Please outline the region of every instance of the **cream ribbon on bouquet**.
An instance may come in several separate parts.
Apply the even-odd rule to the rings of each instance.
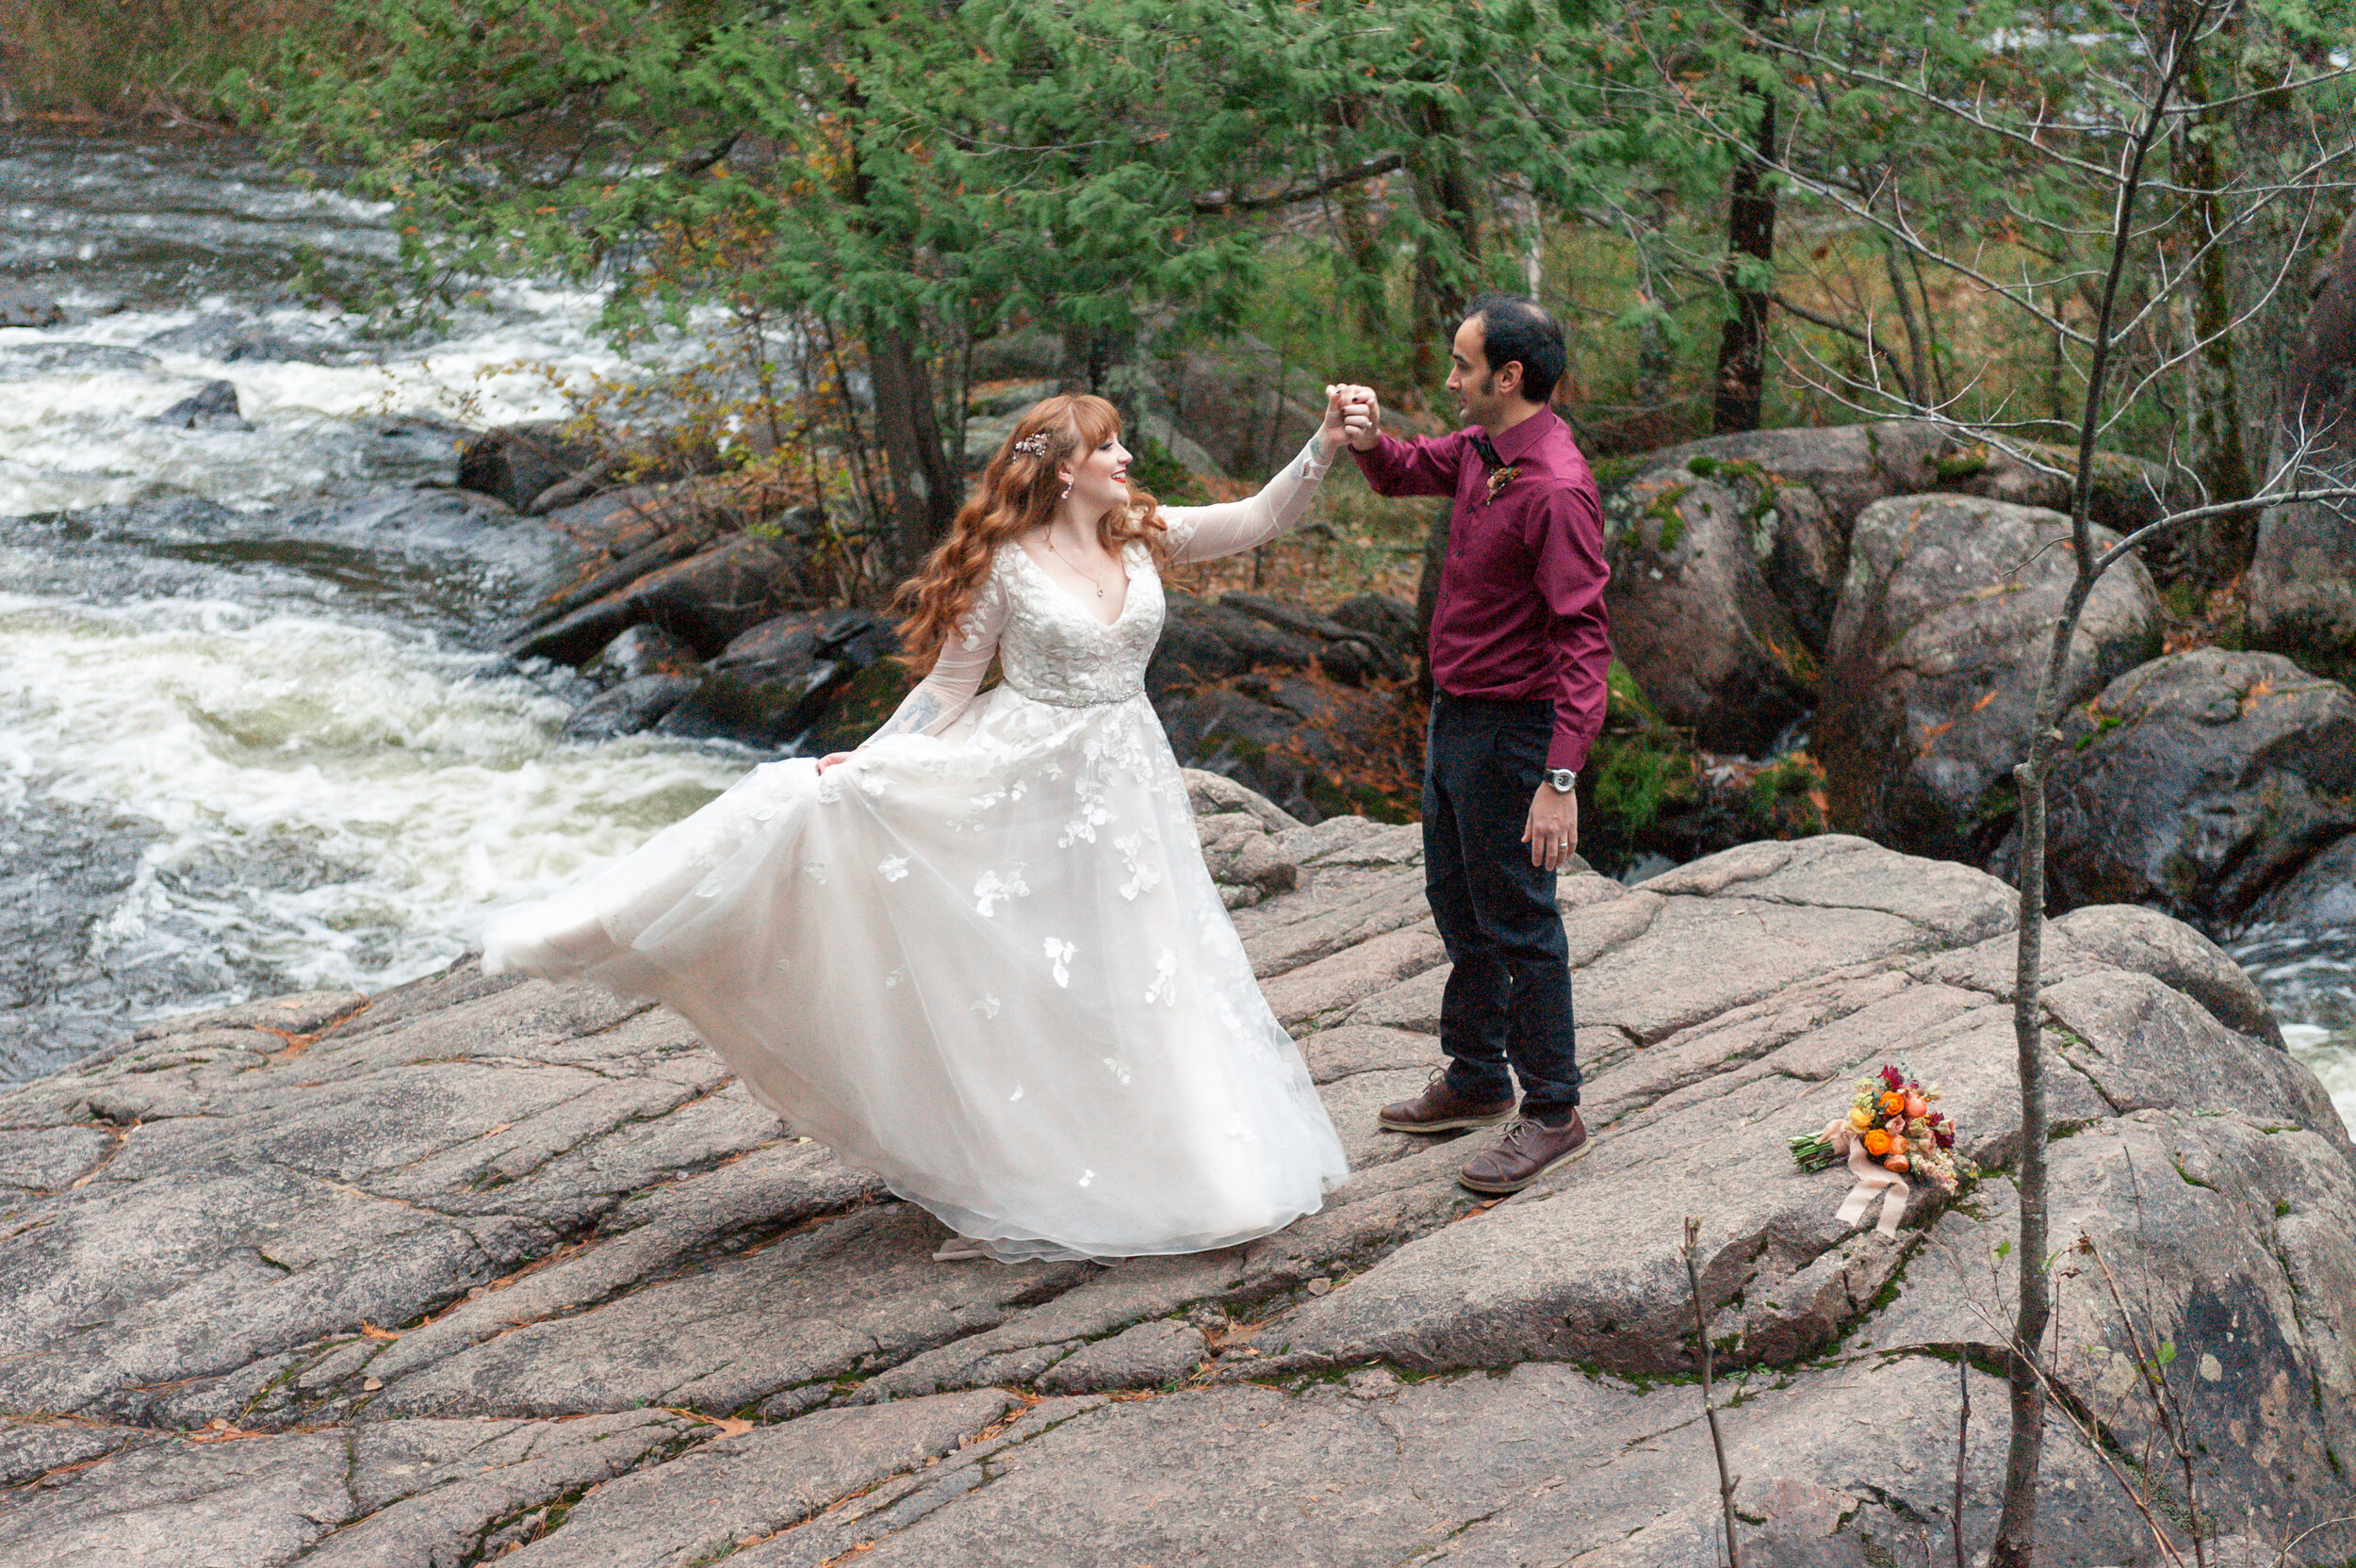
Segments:
[[[1876,1194],[1883,1193],[1882,1213],[1876,1228],[1882,1234],[1895,1236],[1912,1191],[1906,1178],[1878,1165],[1865,1148],[1864,1136],[1845,1117],[1828,1125],[1821,1136],[1837,1153],[1844,1156],[1855,1184],[1836,1213],[1836,1218],[1845,1225],[1861,1225],[1871,1210]]]

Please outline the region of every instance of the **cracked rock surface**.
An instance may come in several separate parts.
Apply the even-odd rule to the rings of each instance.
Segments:
[[[1702,1217],[1699,1264],[1747,1561],[1876,1565],[1951,1553],[1957,1396],[1972,1403],[1962,1533],[1974,1553],[1992,1536],[2005,1431],[2002,1363],[2019,1137],[2010,997],[2014,895],[1988,875],[1841,837],[1742,846],[1628,889],[1587,873],[1562,881],[1595,1153],[1504,1202],[1479,1202],[1452,1182],[1470,1144],[1378,1133],[1372,1116],[1441,1062],[1434,1033],[1448,967],[1422,900],[1417,830],[1260,816],[1234,866],[1245,947],[1341,1126],[1356,1172],[1323,1212],[1246,1248],[1111,1266],[933,1262],[941,1228],[756,1108],[679,1020],[591,991],[453,970],[375,998],[319,992],[153,1025],[70,1070],[0,1093],[0,1563],[183,1568],[749,1565],[888,1564],[1684,1564],[1710,1560],[1718,1509],[1680,1243],[1683,1217]],[[2096,908],[2049,923],[2045,938],[2061,1391],[2110,1446],[2107,1460],[2056,1418],[2046,1444],[2043,1561],[2093,1565],[2151,1560],[2151,1541],[2105,1463],[2141,1455],[2154,1429],[2137,1364],[2158,1342],[2197,1444],[2201,1509],[2261,1542],[2356,1513],[2356,1146],[2230,959],[2162,915]],[[1951,1201],[1918,1196],[1895,1239],[1836,1222],[1846,1174],[1799,1172],[1783,1145],[1843,1111],[1858,1074],[1896,1056],[1942,1088],[1986,1176]],[[2309,1562],[2356,1554],[2344,1523],[2301,1546]]]

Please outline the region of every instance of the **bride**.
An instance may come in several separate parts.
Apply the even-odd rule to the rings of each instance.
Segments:
[[[486,931],[484,970],[590,979],[619,992],[657,996],[685,1016],[764,1105],[966,1237],[941,1254],[1014,1261],[1192,1252],[1259,1237],[1317,1209],[1349,1168],[1297,1047],[1268,1009],[1202,857],[1183,777],[1141,684],[1165,615],[1159,568],[1252,548],[1298,522],[1368,393],[1337,386],[1311,443],[1251,500],[1168,509],[1130,485],[1116,410],[1097,397],[1053,397],[1028,410],[985,469],[947,538],[905,592],[907,652],[931,673],[857,752],[760,765],[718,799],[570,890],[500,914]],[[994,657],[1004,680],[978,692]]]

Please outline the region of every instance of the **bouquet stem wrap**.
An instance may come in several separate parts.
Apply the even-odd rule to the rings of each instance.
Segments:
[[[1885,1235],[1895,1236],[1912,1190],[1905,1178],[1876,1164],[1865,1148],[1863,1138],[1845,1118],[1827,1125],[1822,1138],[1844,1156],[1855,1184],[1835,1215],[1845,1225],[1860,1225],[1872,1209],[1876,1194],[1883,1194],[1881,1215],[1876,1228]]]

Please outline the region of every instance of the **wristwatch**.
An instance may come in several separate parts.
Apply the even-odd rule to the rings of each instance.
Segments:
[[[1557,793],[1569,794],[1576,789],[1578,776],[1576,770],[1557,768],[1548,770],[1546,776],[1546,782]]]

